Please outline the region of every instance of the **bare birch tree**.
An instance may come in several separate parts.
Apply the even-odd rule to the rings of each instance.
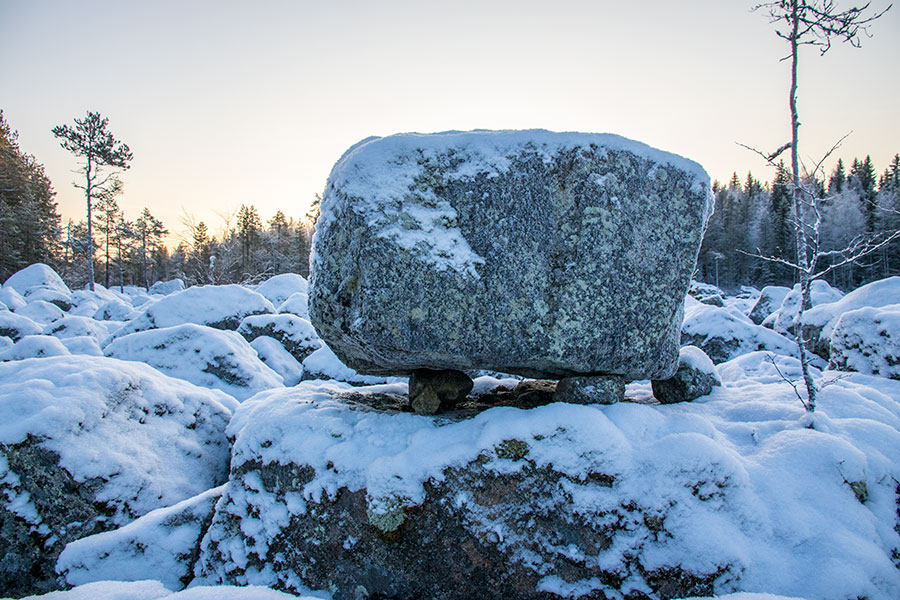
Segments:
[[[758,151],[772,167],[777,157],[789,148],[791,161],[792,218],[794,230],[796,261],[772,257],[762,258],[784,264],[795,270],[799,275],[801,299],[795,321],[798,350],[806,393],[805,399],[798,393],[807,411],[815,411],[817,389],[810,372],[810,353],[802,324],[804,312],[811,307],[810,296],[811,283],[837,267],[855,262],[879,249],[898,236],[898,232],[877,238],[870,235],[857,237],[845,249],[821,252],[819,232],[822,219],[819,193],[815,182],[824,162],[839,145],[843,138],[811,169],[802,164],[799,153],[799,128],[801,123],[797,103],[799,49],[804,45],[816,47],[823,56],[837,42],[848,43],[855,47],[860,47],[862,36],[869,36],[869,26],[891,8],[891,5],[879,12],[869,11],[870,3],[840,11],[833,0],[778,0],[757,5],[754,10],[764,11],[776,27],[776,34],[790,44],[790,53],[781,60],[791,60],[791,82],[789,96],[789,106],[791,117],[791,140],[769,155]],[[819,260],[829,258],[829,267],[819,269]]]

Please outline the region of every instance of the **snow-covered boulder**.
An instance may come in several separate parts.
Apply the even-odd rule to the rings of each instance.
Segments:
[[[712,284],[705,283],[694,280],[691,280],[688,290],[688,295],[702,302],[706,299],[716,296],[720,299],[727,295],[722,289]]]
[[[30,303],[37,301],[42,301],[52,303],[62,310],[67,311],[71,309],[73,305],[70,295],[55,289],[40,287],[29,291],[26,300]]]
[[[223,483],[227,471],[229,448],[224,429],[237,402],[225,394],[168,377],[147,366],[103,357],[65,356],[0,364],[0,545],[6,554],[0,564],[0,590],[17,596],[58,587],[53,568],[58,554],[69,541],[124,525],[149,511],[176,503]]]
[[[13,346],[14,343],[10,337],[6,336],[0,336],[0,351],[5,350]]]
[[[27,303],[23,296],[13,288],[9,287],[2,287],[0,290],[0,300],[8,309],[13,311],[23,306]]]
[[[27,317],[40,325],[46,325],[64,316],[65,313],[55,304],[42,300],[35,300],[13,311],[17,314]]]
[[[261,314],[270,314],[275,312],[274,306],[263,296],[239,285],[232,284],[220,286],[194,286],[164,297],[149,305],[143,313],[112,333],[106,344],[122,336],[137,332],[192,323],[220,329],[235,329],[246,316]]]
[[[170,376],[185,380],[200,386],[224,391],[239,400],[243,400],[260,391],[283,386],[283,378],[262,362],[255,351],[243,337],[232,331],[224,331],[205,326],[190,323],[181,325],[139,332],[120,337],[104,347],[104,355],[120,359],[145,363]]]
[[[527,410],[496,407],[464,420],[377,411],[355,403],[351,398],[402,391],[400,385],[359,388],[316,382],[259,394],[238,408],[227,430],[234,439],[230,478],[202,546],[196,583],[259,584],[292,591],[299,585],[331,590],[336,600],[370,597],[443,599],[583,597],[675,598],[749,591],[807,598],[894,600],[900,579],[891,554],[899,547],[896,481],[900,480],[900,382],[854,374],[822,389],[813,429],[790,384],[779,378],[767,383],[747,380],[735,369],[724,386],[701,402],[661,405],[624,402],[609,406],[552,404]]]
[[[887,377],[900,380],[900,303],[877,308],[867,307],[843,312],[834,326],[830,338],[830,359],[829,368],[854,371]]]
[[[832,333],[838,321],[845,312],[867,307],[883,307],[900,302],[900,276],[895,276],[867,284],[856,289],[832,303],[815,306],[804,313],[803,322],[805,339],[809,339],[816,353],[825,358],[829,357]]]
[[[801,299],[800,285],[798,283],[785,297],[779,309],[770,315],[763,321],[763,325],[771,328],[782,335],[794,335],[797,315]],[[843,298],[843,292],[831,286],[825,280],[816,280],[811,283],[810,290],[810,304],[813,308],[820,305],[833,303]]]
[[[481,369],[554,378],[576,374],[603,373],[637,379],[670,376],[677,366],[682,303],[713,201],[707,173],[694,162],[615,135],[554,133],[538,130],[399,135],[364,140],[347,151],[331,171],[316,227],[309,294],[311,320],[317,332],[346,365],[362,373],[393,375],[421,368],[466,370]]]
[[[27,335],[39,335],[42,331],[43,327],[28,317],[8,311],[0,311],[0,336],[4,336],[9,337],[15,341]]]
[[[235,330],[250,342],[258,337],[265,336],[278,340],[282,345],[296,360],[301,362],[309,355],[324,345],[308,320],[286,313],[281,314],[246,316]]]
[[[109,334],[108,322],[101,322],[87,317],[81,316],[66,315],[43,328],[42,334],[63,338],[89,336],[94,338],[99,342],[103,341]],[[111,324],[116,330],[121,325]]]
[[[122,300],[117,299],[108,301],[103,304],[97,309],[93,315],[94,320],[103,320],[126,321],[139,316],[133,305]]]
[[[779,286],[767,286],[762,289],[758,299],[749,314],[749,317],[754,324],[760,325],[771,314],[780,308],[785,298],[790,291],[790,288]]]
[[[689,298],[686,301],[685,317],[682,327],[681,344],[695,346],[700,349],[717,364],[728,360],[742,354],[764,349],[780,354],[790,355],[796,351],[795,343],[784,336],[753,323],[744,315],[736,311],[704,304]]]
[[[663,404],[691,401],[711,393],[715,387],[723,385],[721,379],[712,360],[699,348],[690,345],[680,348],[678,369],[673,377],[665,380],[652,380],[652,388],[654,397]]]
[[[33,358],[43,358],[57,356],[62,356],[70,354],[69,350],[55,337],[44,335],[29,335],[21,338],[10,347],[0,352],[0,362],[15,361]]]
[[[308,289],[308,285],[307,280],[298,274],[290,273],[285,273],[274,276],[260,284],[255,291],[261,294],[273,303],[274,306],[278,306],[284,302],[291,296],[296,293],[307,293]]]
[[[193,579],[193,567],[199,552],[200,541],[212,518],[214,506],[222,494],[224,487],[219,486],[171,506],[157,509],[118,529],[89,536],[69,543],[58,558],[56,568],[67,584],[75,586],[106,580],[121,580],[134,581],[158,579],[170,589],[181,589]]]
[[[301,292],[296,292],[287,298],[283,303],[278,306],[277,311],[279,313],[286,313],[293,314],[302,318],[309,320],[308,303],[308,297],[307,293]]]
[[[267,336],[258,336],[249,343],[257,353],[260,359],[265,364],[281,376],[285,386],[293,386],[299,383],[303,378],[303,366],[293,355],[286,350],[278,340]]]
[[[58,274],[48,265],[41,263],[36,263],[24,268],[10,276],[4,283],[3,287],[14,289],[23,296],[27,297],[30,293],[34,293],[44,289],[54,290],[68,296],[71,292]]]
[[[157,281],[147,290],[149,294],[156,295],[169,295],[184,290],[185,286],[183,280],[177,278],[166,281]]]
[[[103,352],[99,345],[98,338],[88,335],[83,335],[79,336],[75,336],[59,338],[60,341],[71,354],[80,354],[92,356],[103,356]]]

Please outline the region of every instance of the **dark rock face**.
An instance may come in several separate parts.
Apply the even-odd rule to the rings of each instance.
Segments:
[[[96,486],[90,481],[77,483],[66,470],[58,466],[59,455],[42,447],[30,436],[24,443],[8,446],[0,446],[0,455],[5,456],[10,473],[15,473],[15,486],[5,478],[0,483],[0,493],[16,495],[27,493],[37,512],[33,517],[25,513],[20,515],[8,510],[0,510],[0,547],[4,550],[0,561],[0,594],[17,597],[32,594],[39,594],[60,588],[60,583],[54,570],[56,559],[67,543],[85,536],[115,528],[116,524],[110,519],[116,509],[94,500]],[[40,528],[29,522],[29,517],[41,521]]]
[[[714,387],[723,385],[712,361],[700,348],[692,346],[686,346],[681,349],[678,369],[673,377],[665,380],[655,380],[651,382],[654,396],[661,404],[668,404],[691,401],[711,393]]]
[[[396,136],[364,141],[346,153],[332,171],[317,227],[310,290],[310,317],[318,333],[344,363],[363,374],[401,374],[421,368],[462,370],[485,369],[551,379],[583,374],[616,374],[632,379],[670,376],[676,368],[683,300],[712,203],[707,176],[697,164],[616,136],[529,131]]]
[[[597,513],[582,513],[571,508],[565,488],[575,485],[590,494],[616,485],[614,476],[594,472],[576,482],[550,468],[531,465],[528,443],[509,439],[465,467],[446,470],[444,482],[427,482],[425,503],[409,507],[399,500],[393,510],[379,515],[371,511],[365,490],[351,491],[342,487],[324,502],[307,502],[304,515],[294,515],[267,539],[241,538],[241,507],[243,490],[251,490],[263,506],[277,506],[300,494],[315,473],[309,466],[251,462],[235,470],[223,507],[233,506],[237,511],[218,510],[195,573],[206,581],[243,582],[246,572],[266,569],[279,580],[272,587],[292,592],[296,583],[330,591],[336,600],[356,600],[360,598],[449,600],[454,599],[547,599],[559,597],[543,590],[544,573],[550,572],[563,583],[591,581],[598,598],[608,597],[602,592],[628,588],[627,578],[641,578],[659,599],[712,595],[716,582],[729,579],[727,566],[710,573],[694,573],[679,567],[645,568],[637,556],[618,569],[607,570],[597,565],[618,538],[667,536],[664,516],[642,513],[637,503]],[[252,553],[244,566],[236,565],[231,556],[235,543],[250,549],[265,548],[265,560]],[[513,473],[501,473],[491,468],[495,462],[523,465]],[[574,547],[582,554],[580,560],[571,558]],[[227,531],[238,538],[220,536]],[[541,563],[529,564],[528,557]],[[650,598],[640,593],[634,598]]]
[[[473,387],[474,383],[472,379],[463,372],[450,370],[437,371],[426,369],[418,369],[411,374],[409,382],[409,400],[414,411],[419,414],[434,414],[440,410],[446,410],[454,407],[460,402],[464,400]]]
[[[624,399],[625,389],[625,383],[623,378],[614,376],[585,376],[581,377],[569,377],[561,379],[556,387],[555,401],[579,404],[613,404]]]

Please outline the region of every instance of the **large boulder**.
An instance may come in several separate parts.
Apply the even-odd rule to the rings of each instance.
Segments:
[[[682,305],[712,202],[708,176],[697,163],[617,136],[523,131],[399,135],[365,140],[346,152],[331,172],[315,234],[309,297],[311,321],[320,335],[348,367],[368,374],[402,374],[421,368],[466,370],[478,368],[548,378],[601,373],[636,379],[671,376],[677,365]]]
[[[900,303],[881,307],[867,307],[845,312],[840,316],[830,335],[830,367],[835,369],[855,371],[887,377],[900,380]]]
[[[0,364],[0,549],[0,592],[17,596],[59,587],[54,568],[55,559],[67,543],[86,535],[117,528],[150,511],[173,504],[221,484],[227,473],[229,446],[224,429],[237,403],[225,394],[172,379],[147,366],[101,357],[66,356]]]
[[[254,315],[244,318],[236,330],[241,335],[250,342],[261,336],[271,337],[279,341],[283,346],[297,361],[301,362],[313,352],[322,347],[322,343],[309,321],[292,314],[282,313],[283,314],[260,315]]]
[[[779,309],[785,298],[790,291],[790,288],[779,286],[767,286],[762,289],[758,299],[749,314],[749,317],[754,324],[760,325],[771,314]]]
[[[295,293],[306,293],[308,289],[308,284],[306,279],[299,274],[291,273],[283,273],[272,277],[259,285],[255,291],[270,300],[275,306],[279,306]]]
[[[367,598],[478,599],[618,598],[663,600],[751,590],[798,597],[895,599],[900,577],[891,556],[900,543],[896,530],[900,412],[894,399],[900,391],[900,382],[879,378],[881,393],[860,384],[870,379],[854,374],[821,391],[817,413],[826,427],[807,429],[802,406],[771,360],[793,378],[795,359],[757,354],[743,362],[772,368],[771,385],[749,380],[732,370],[726,384],[701,402],[660,405],[620,402],[610,406],[555,403],[526,410],[509,407],[491,408],[469,418],[460,415],[431,417],[370,408],[381,397],[404,392],[402,385],[355,388],[335,383],[305,382],[294,388],[266,391],[242,404],[227,427],[233,442],[230,478],[202,544],[192,584],[263,584],[296,594],[306,587],[330,591],[335,600]],[[865,504],[857,490],[870,492]]]
[[[13,289],[24,297],[43,290],[52,290],[68,296],[71,292],[58,274],[48,265],[41,263],[34,263],[13,274],[4,282],[3,287]]]

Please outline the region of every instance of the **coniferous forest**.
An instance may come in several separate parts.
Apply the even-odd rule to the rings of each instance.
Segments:
[[[96,201],[93,212],[95,280],[106,287],[124,285],[150,286],[154,281],[180,278],[188,285],[255,282],[285,271],[308,275],[309,249],[319,201],[317,196],[310,211],[299,218],[288,217],[280,210],[266,222],[253,205],[244,205],[215,225],[186,218],[176,226],[160,222],[147,207],[131,220],[120,208],[114,194]],[[789,172],[781,163],[769,183],[749,173],[743,179],[735,173],[727,183],[714,182],[715,211],[709,222],[699,256],[695,278],[727,289],[745,285],[793,285],[797,274],[789,267],[761,256],[795,261]],[[53,186],[38,159],[19,148],[16,132],[0,113],[0,282],[27,265],[41,261],[53,266],[73,288],[87,284],[87,221],[63,222],[57,211]],[[838,161],[828,179],[811,182],[821,198],[820,252],[846,249],[858,237],[874,238],[900,229],[900,155],[879,173],[869,156]],[[845,290],[900,272],[900,240],[895,240],[861,262],[836,268],[827,278],[830,284]],[[163,243],[175,228],[183,232],[173,250]]]

